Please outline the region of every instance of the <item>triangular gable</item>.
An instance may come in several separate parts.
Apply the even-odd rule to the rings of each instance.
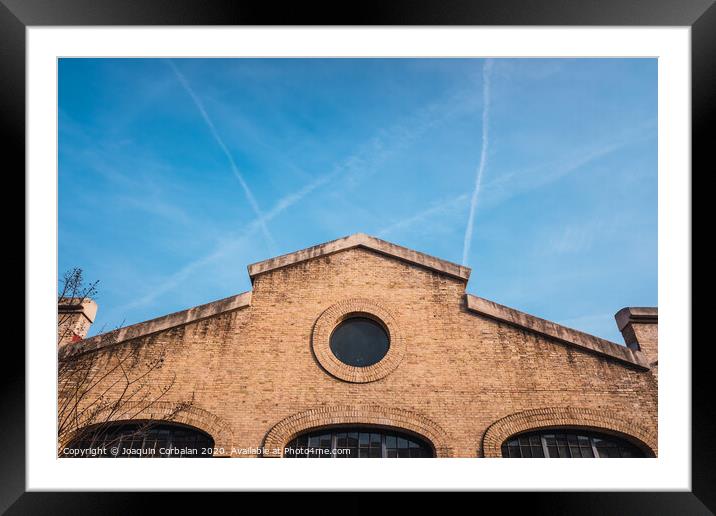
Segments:
[[[357,247],[363,247],[399,260],[420,266],[457,279],[467,282],[471,272],[470,268],[460,265],[382,240],[363,233],[359,233],[321,244],[301,250],[255,263],[248,266],[248,271],[252,281],[257,275],[298,263]]]

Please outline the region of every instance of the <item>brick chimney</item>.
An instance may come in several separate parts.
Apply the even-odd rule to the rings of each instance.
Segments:
[[[622,309],[615,314],[616,323],[628,347],[634,350],[640,350],[646,357],[650,365],[658,364],[658,309],[655,307],[627,307]]]
[[[58,347],[84,339],[87,334],[92,323],[94,322],[97,310],[97,305],[92,299],[68,298],[61,298],[58,303]]]

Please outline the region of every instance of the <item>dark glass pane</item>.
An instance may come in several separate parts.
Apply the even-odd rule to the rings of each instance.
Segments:
[[[331,458],[333,451],[332,447],[333,445],[333,438],[332,434],[322,434],[320,437],[320,447],[319,456],[322,458]]]
[[[164,457],[168,456],[167,449],[170,443],[169,438],[169,430],[160,430],[157,434],[157,444],[156,449],[157,453]]]
[[[350,447],[357,447],[359,442],[359,438],[358,436],[359,434],[355,432],[351,433],[347,433],[347,446]]]
[[[394,435],[387,435],[386,438],[386,447],[390,449],[395,448],[397,448],[397,437]]]
[[[571,431],[562,433],[544,432],[536,431],[513,437],[505,441],[502,446],[502,453],[504,457],[543,457],[544,449],[540,444],[544,440],[548,457],[571,458],[591,458],[595,457],[594,448],[596,448],[598,457],[606,458],[629,457],[643,457],[644,453],[638,447],[627,441],[619,438],[586,431]]]
[[[330,338],[330,348],[334,355],[345,364],[357,367],[366,367],[377,363],[387,354],[389,347],[389,338],[384,328],[377,322],[367,318],[360,318],[356,317],[345,320],[334,330]]]
[[[186,445],[186,433],[183,431],[176,431],[172,437],[171,445],[172,449],[183,449]]]
[[[353,431],[349,428],[339,427],[334,431],[309,432],[295,439],[291,443],[298,443],[299,439],[309,443],[317,443],[319,453],[314,453],[309,457],[322,457],[327,458],[332,455],[321,451],[324,450],[329,451],[331,447],[330,443],[335,443],[336,449],[333,456],[343,458],[418,457],[431,457],[434,453],[429,445],[418,439],[394,432],[373,431],[369,432],[363,431]],[[289,457],[293,455],[286,452],[284,456]]]
[[[610,447],[606,449],[607,451],[607,455],[605,455],[609,458],[619,458],[620,456],[619,448],[615,447]],[[602,451],[600,449],[600,456],[602,455]]]
[[[594,456],[591,446],[587,447],[580,447],[582,456],[584,458],[593,458]]]
[[[156,447],[156,433],[152,432],[144,438],[142,449],[147,452],[145,456],[151,457],[155,455]]]
[[[639,456],[637,450],[633,448],[620,448],[620,456],[623,458],[628,458],[637,457]]]
[[[126,439],[121,439],[117,445],[119,449],[119,456],[129,456],[129,450],[131,450],[131,438],[129,435]]]
[[[164,423],[153,425],[151,429],[142,424],[122,424],[103,430],[99,430],[86,436],[81,440],[70,446],[72,447],[83,446],[91,448],[106,449],[105,457],[117,456],[130,457],[176,457],[171,451],[176,448],[184,449],[189,448],[188,443],[189,439],[199,435],[206,448],[210,448],[213,443],[208,436],[198,431],[176,425]],[[152,450],[156,453],[148,453]],[[111,453],[114,447],[115,452]]]

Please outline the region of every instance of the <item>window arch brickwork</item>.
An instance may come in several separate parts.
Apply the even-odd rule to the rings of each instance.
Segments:
[[[509,415],[495,422],[488,428],[483,437],[481,451],[483,457],[502,457],[501,446],[504,441],[513,435],[530,430],[537,430],[543,428],[557,428],[562,427],[585,428],[597,431],[611,431],[636,441],[657,456],[657,438],[656,434],[641,424],[627,418],[623,418],[609,412],[591,409],[566,407],[568,408],[542,408],[528,410]]]
[[[318,407],[289,416],[278,423],[267,433],[264,443],[267,453],[263,456],[270,457],[280,457],[286,444],[299,434],[311,429],[336,425],[357,424],[376,425],[411,431],[429,441],[435,449],[436,457],[451,457],[453,452],[447,435],[441,427],[423,415],[404,409],[366,405],[364,406],[340,406]],[[281,450],[276,454],[274,450]]]
[[[154,401],[151,406],[142,408],[142,403],[129,401],[122,404],[122,413],[116,418],[110,418],[109,421],[126,422],[144,420],[142,421],[153,420],[158,422],[181,423],[194,427],[207,433],[213,438],[215,448],[223,448],[227,451],[224,455],[229,456],[233,440],[232,430],[228,423],[218,416],[208,411],[193,405],[177,410],[177,403],[166,401]],[[103,413],[99,413],[95,419],[102,420]],[[131,420],[126,418],[126,414],[132,414]],[[74,436],[70,436],[66,441],[71,442]],[[223,455],[220,453],[215,453],[214,457]]]

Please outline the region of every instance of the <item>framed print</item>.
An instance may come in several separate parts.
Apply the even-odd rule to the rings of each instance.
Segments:
[[[6,423],[1,507],[10,514],[136,511],[145,502],[138,494],[97,491],[530,491],[524,500],[539,512],[638,512],[708,514],[716,505],[711,482],[714,454],[704,345],[691,339],[691,168],[704,165],[712,112],[716,10],[710,2],[576,5],[470,2],[378,5],[353,18],[309,7],[292,15],[250,3],[143,3],[139,10],[115,2],[45,4],[2,0],[3,111],[8,128],[7,147],[26,174],[26,331],[24,365],[7,373],[2,401]],[[363,461],[314,461],[310,458],[368,458]]]

